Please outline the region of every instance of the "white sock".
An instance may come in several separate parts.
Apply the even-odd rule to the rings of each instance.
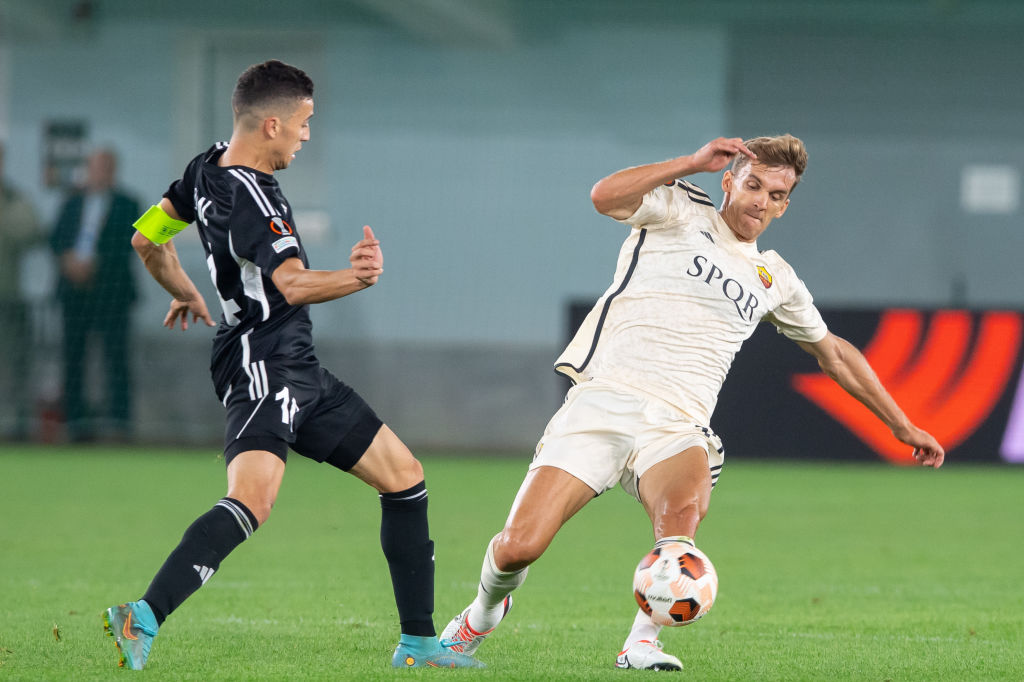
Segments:
[[[688,544],[695,547],[694,539],[688,536],[680,535],[678,536],[668,536],[658,539],[655,544],[655,548],[674,542],[679,542]]]
[[[499,571],[494,561],[493,550],[493,537],[486,550],[481,572],[481,577],[477,596],[471,606],[469,627],[478,633],[486,632],[494,628],[501,620],[505,611],[505,598],[524,582],[528,571],[528,567],[512,572]]]
[[[622,647],[622,651],[626,650],[635,643],[642,640],[646,640],[652,642],[656,641],[657,637],[661,630],[662,626],[656,625],[642,610],[638,609],[632,628]]]
[[[654,642],[663,627],[655,624],[642,610],[638,609],[632,628],[623,645],[622,650],[626,650],[635,643],[642,640]],[[691,537],[681,535],[664,537],[657,540],[654,547],[659,547],[671,542],[682,542],[694,545]]]

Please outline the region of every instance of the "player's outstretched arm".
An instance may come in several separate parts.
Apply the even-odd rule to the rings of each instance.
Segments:
[[[829,332],[824,339],[816,343],[798,342],[801,347],[816,358],[821,369],[851,395],[867,407],[889,427],[895,437],[913,448],[913,455],[920,465],[938,468],[944,461],[944,450],[934,437],[913,424],[884,387],[862,353],[847,341]]]
[[[288,258],[272,272],[271,279],[290,305],[300,305],[330,301],[369,287],[376,283],[383,271],[383,259],[380,243],[369,226],[363,226],[364,238],[353,245],[350,257],[351,267],[342,271],[308,270],[299,258]]]
[[[596,183],[591,190],[591,199],[597,211],[618,220],[625,220],[635,213],[640,206],[646,193],[661,185],[698,172],[717,172],[725,168],[737,154],[745,154],[752,159],[757,158],[744,144],[741,138],[718,138],[706,144],[694,154],[679,157],[662,162],[628,168],[609,175]]]
[[[152,277],[173,297],[169,311],[162,324],[172,329],[180,318],[182,330],[188,329],[188,318],[191,314],[193,322],[204,321],[207,326],[215,326],[202,296],[181,265],[172,241],[157,245],[141,232],[136,231],[132,238],[132,245]],[[159,206],[174,220],[180,219],[169,200],[164,198]]]

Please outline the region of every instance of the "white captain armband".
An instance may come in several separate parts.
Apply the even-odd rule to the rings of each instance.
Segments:
[[[169,241],[177,234],[186,228],[190,223],[172,218],[158,205],[152,205],[132,226],[155,244],[163,244]]]

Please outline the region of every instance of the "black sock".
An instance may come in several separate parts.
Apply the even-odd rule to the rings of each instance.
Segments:
[[[256,518],[245,505],[235,499],[224,497],[212,509],[201,516],[186,530],[180,543],[170,554],[156,575],[142,598],[152,609],[159,625],[189,596],[203,585],[219,567],[222,560],[236,547],[253,533],[258,526]]]
[[[432,618],[434,607],[434,545],[429,536],[427,513],[427,494],[425,483],[421,482],[405,491],[380,494],[382,511],[381,534],[381,544],[389,566],[401,627],[402,634],[431,637],[436,634]]]

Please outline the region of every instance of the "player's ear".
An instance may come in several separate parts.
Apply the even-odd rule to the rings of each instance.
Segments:
[[[786,211],[791,200],[787,198],[784,203],[782,207],[776,215],[775,218],[781,217]]]
[[[264,133],[268,138],[273,139],[277,136],[281,128],[281,120],[275,116],[264,118],[263,123],[263,129]]]
[[[731,170],[726,170],[722,176],[722,182],[721,187],[723,192],[727,193],[731,191],[732,184],[733,178],[733,174]]]

